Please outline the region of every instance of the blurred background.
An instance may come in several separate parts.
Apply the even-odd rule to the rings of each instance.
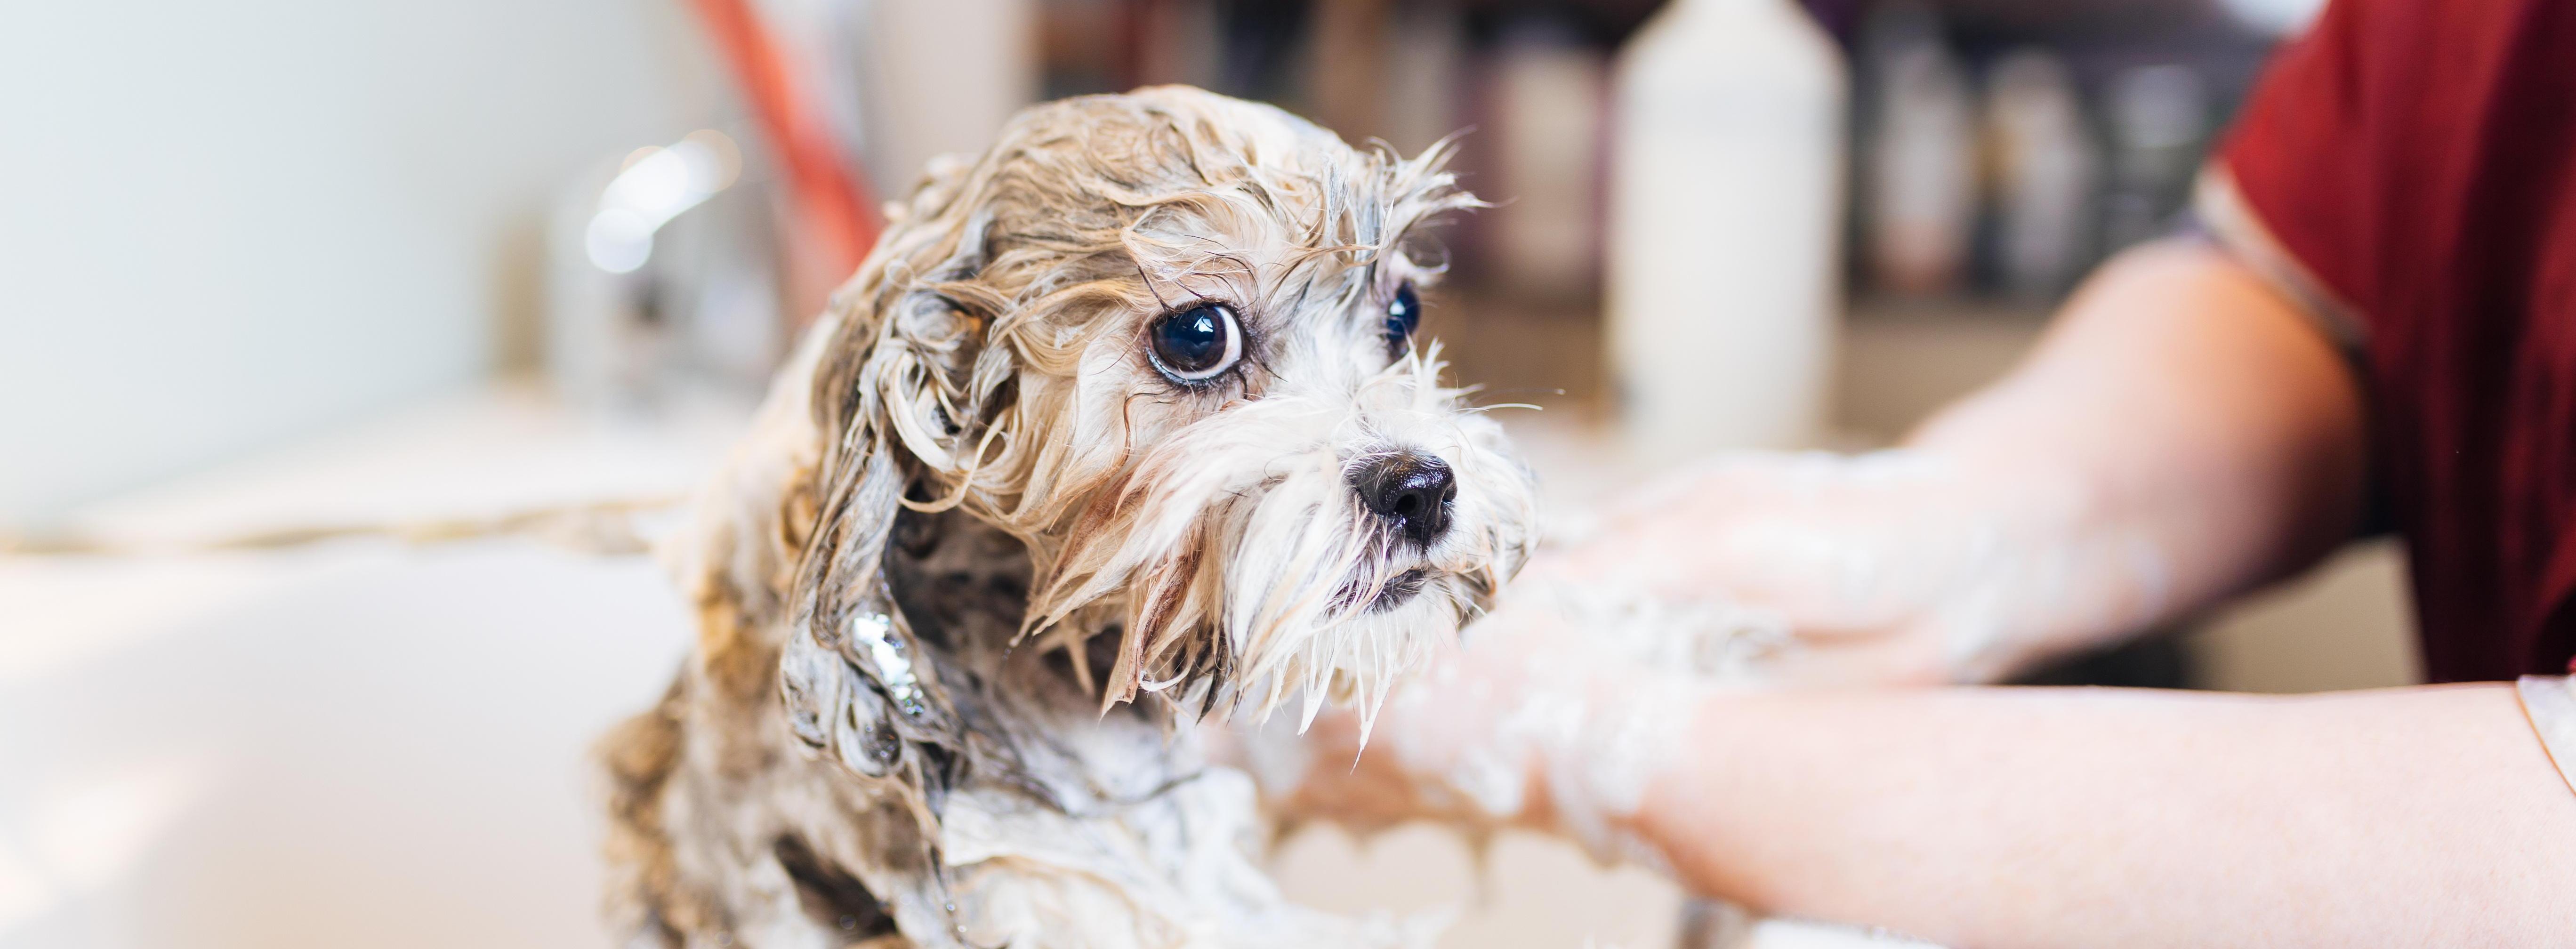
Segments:
[[[1876,447],[2009,366],[2090,264],[2173,227],[2197,167],[2273,46],[2303,26],[2320,0],[663,0],[378,4],[248,0],[228,4],[15,4],[0,11],[0,550],[0,676],[0,947],[600,946],[597,800],[584,753],[605,726],[654,697],[685,649],[687,617],[633,537],[587,516],[519,516],[575,504],[655,505],[687,491],[739,430],[780,352],[874,235],[876,201],[905,192],[932,155],[979,149],[1011,110],[1047,98],[1176,81],[1269,101],[1408,155],[1458,131],[1466,185],[1499,205],[1442,231],[1454,270],[1428,311],[1461,379],[1543,410],[1510,415],[1558,510],[1578,521],[1590,495],[1683,453],[1726,447]],[[1508,835],[1483,852],[1420,827],[1364,842],[1316,829],[1287,841],[1278,867],[1294,896],[1338,910],[1465,904],[1447,946],[1671,945],[1678,896],[1645,872],[1601,872],[1564,845]],[[2148,644],[2044,674],[2047,680],[2295,692],[2404,683],[2418,677],[2394,550],[2362,546],[2301,581]],[[508,528],[510,536],[431,544],[336,534],[387,523],[423,540]],[[264,549],[194,550],[224,536]]]

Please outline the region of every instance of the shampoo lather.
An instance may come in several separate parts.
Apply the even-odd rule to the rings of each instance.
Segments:
[[[1672,460],[1715,449],[1810,446],[1822,438],[1836,333],[1847,81],[1839,49],[1793,0],[1679,0],[1652,19],[1622,52],[1617,67],[1606,307],[1610,366],[1625,436],[1644,461]]]

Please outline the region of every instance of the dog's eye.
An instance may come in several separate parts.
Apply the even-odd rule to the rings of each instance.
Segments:
[[[1387,307],[1383,331],[1390,354],[1401,354],[1409,343],[1420,322],[1422,306],[1414,287],[1409,280],[1400,285]]]
[[[1194,307],[1169,313],[1160,318],[1151,329],[1149,351],[1158,369],[1177,382],[1192,383],[1208,380],[1233,367],[1241,357],[1243,346],[1242,334],[1234,308],[1220,303],[1203,303]]]

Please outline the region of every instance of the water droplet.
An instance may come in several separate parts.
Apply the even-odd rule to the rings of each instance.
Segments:
[[[850,617],[847,625],[849,638],[867,653],[889,694],[908,715],[917,717],[926,711],[912,663],[905,655],[902,641],[892,630],[890,617],[882,613],[862,612]]]

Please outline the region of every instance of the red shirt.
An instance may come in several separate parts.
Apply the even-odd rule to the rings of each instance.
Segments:
[[[2245,215],[2305,274],[2327,314],[2348,321],[2369,405],[2375,484],[2408,543],[2427,672],[2437,682],[2568,672],[2576,649],[2576,356],[2576,3],[2569,0],[2335,0],[2309,34],[2286,47],[2269,68],[2213,168],[2221,185],[2230,176]]]

